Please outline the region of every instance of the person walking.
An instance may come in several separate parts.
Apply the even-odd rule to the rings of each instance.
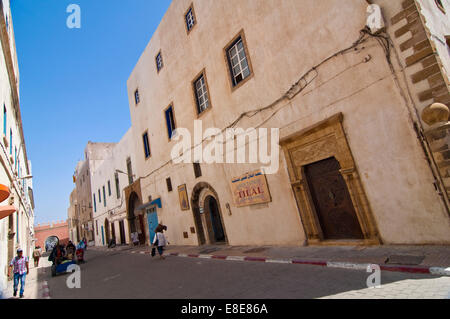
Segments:
[[[153,242],[153,246],[157,249],[160,256],[160,259],[165,259],[164,255],[163,257],[164,248],[166,245],[166,239],[163,233],[164,230],[167,230],[167,227],[163,225],[159,224],[156,228],[155,230],[155,234]]]
[[[23,256],[23,251],[19,248],[17,251],[17,256],[12,259],[9,266],[8,273],[8,277],[12,276],[11,275],[11,269],[13,270],[14,280],[14,290],[13,297],[17,296],[17,292],[20,281],[20,298],[24,298],[24,292],[26,275],[30,274],[29,273],[29,261],[28,257]]]
[[[83,237],[82,241],[84,242],[84,248],[82,249],[87,250],[88,244],[86,237]]]
[[[41,256],[40,248],[38,245],[33,252],[34,266],[35,267],[37,268],[39,264],[39,260]]]

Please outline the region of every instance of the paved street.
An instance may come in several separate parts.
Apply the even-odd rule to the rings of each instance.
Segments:
[[[129,250],[119,251],[102,251],[88,250],[87,255],[87,263],[81,266],[81,289],[68,289],[66,283],[68,275],[62,275],[52,278],[47,268],[41,275],[40,280],[48,280],[51,298],[129,298],[133,299],[146,298],[278,298],[440,298],[449,298],[450,286],[450,277],[441,277],[428,275],[391,272],[381,272],[381,288],[366,288],[366,279],[370,274],[359,270],[337,269],[306,265],[259,263],[261,262],[217,260],[168,256],[164,261],[145,254],[132,254]]]

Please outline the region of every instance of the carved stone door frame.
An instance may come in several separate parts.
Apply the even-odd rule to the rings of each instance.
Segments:
[[[286,159],[290,180],[309,244],[334,244],[332,240],[325,240],[320,225],[310,192],[304,171],[305,166],[334,156],[341,166],[340,172],[346,183],[364,238],[360,243],[365,244],[381,244],[376,224],[374,219],[351,153],[342,124],[343,120],[343,114],[339,113],[312,126],[285,138],[280,143]],[[356,243],[353,239],[350,243]]]

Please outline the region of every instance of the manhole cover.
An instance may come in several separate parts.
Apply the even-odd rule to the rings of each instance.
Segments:
[[[409,255],[391,255],[386,259],[385,263],[388,264],[411,265],[419,265],[424,260],[425,256]]]
[[[243,252],[246,253],[257,253],[262,252],[267,250],[267,248],[263,248],[262,247],[258,248],[254,248]]]

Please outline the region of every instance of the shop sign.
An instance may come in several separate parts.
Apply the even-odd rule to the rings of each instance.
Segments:
[[[232,179],[231,184],[230,182],[233,198],[234,204],[238,207],[271,202],[271,198],[267,182],[266,177],[261,170],[257,170]]]

